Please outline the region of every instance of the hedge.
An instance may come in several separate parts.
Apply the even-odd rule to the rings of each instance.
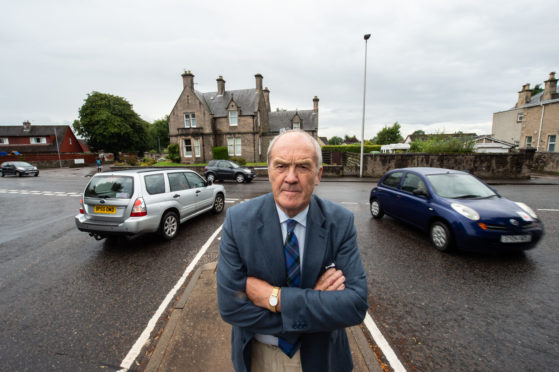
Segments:
[[[212,152],[213,150],[213,159],[223,159],[225,160],[229,158],[228,153],[228,148],[225,146],[215,146],[217,147],[213,147]]]

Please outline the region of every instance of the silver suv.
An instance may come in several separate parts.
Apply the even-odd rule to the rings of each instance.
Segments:
[[[151,168],[108,172],[95,174],[86,187],[80,202],[80,214],[75,216],[75,222],[78,229],[87,233],[99,240],[112,235],[132,236],[147,233],[159,232],[165,239],[170,240],[177,235],[180,223],[207,211],[218,213],[223,211],[225,203],[225,188],[220,185],[212,185],[195,172],[183,169],[156,169]]]

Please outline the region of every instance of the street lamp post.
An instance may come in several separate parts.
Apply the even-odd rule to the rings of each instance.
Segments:
[[[367,42],[371,35],[372,34],[364,34],[365,46],[365,55],[364,74],[364,78],[363,101],[363,109],[362,120],[361,137],[361,141],[360,164],[360,177],[363,177],[363,169],[364,147],[364,136],[365,114],[365,107],[366,87],[366,83],[367,61]]]

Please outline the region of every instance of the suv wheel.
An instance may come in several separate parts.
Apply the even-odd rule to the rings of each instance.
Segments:
[[[239,183],[243,183],[245,180],[245,178],[243,174],[240,173],[235,176],[235,179],[238,184]]]
[[[212,212],[216,214],[220,213],[223,211],[224,207],[224,203],[225,203],[223,194],[217,194],[215,198],[213,207]]]
[[[5,175],[4,171],[1,172],[1,177],[4,177]]]
[[[179,225],[178,215],[174,212],[167,212],[163,217],[160,224],[160,232],[164,239],[168,240],[172,240],[178,233]]]
[[[208,173],[206,177],[207,181],[213,183],[214,183],[215,179],[215,175],[212,173]]]
[[[17,172],[17,175],[20,177],[24,176],[23,175],[23,173],[21,172]]]

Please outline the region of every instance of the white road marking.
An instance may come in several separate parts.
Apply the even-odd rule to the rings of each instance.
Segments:
[[[536,209],[539,211],[546,211],[559,212],[559,209]]]
[[[406,370],[402,363],[401,363],[399,359],[384,337],[368,312],[367,312],[364,323],[374,340],[381,350],[389,363],[390,367],[392,367],[395,372],[405,372]]]
[[[190,273],[215,239],[222,229],[222,224],[212,235],[202,247],[176,284],[167,295],[153,316],[140,336],[130,350],[122,362],[120,366],[122,369],[118,371],[121,372],[128,371],[138,356],[142,349],[149,340],[150,335],[159,319],[175,296],[176,292],[181,288]]]
[[[341,202],[341,204],[348,205],[357,205],[360,203],[356,202]]]

